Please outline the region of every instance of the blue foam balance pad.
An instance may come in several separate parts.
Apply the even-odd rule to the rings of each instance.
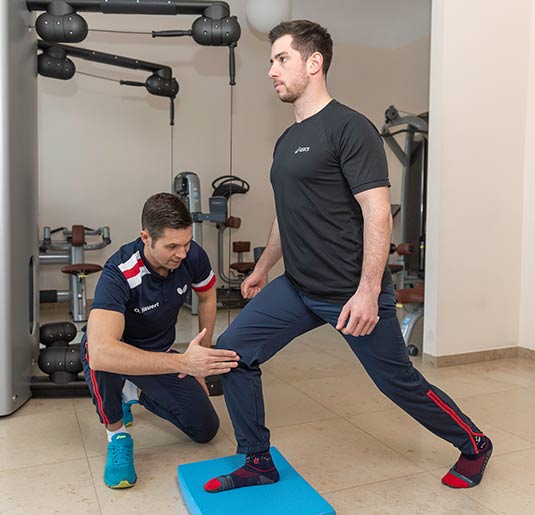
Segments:
[[[280,474],[280,480],[275,484],[239,488],[217,493],[207,493],[202,486],[213,477],[230,473],[244,464],[244,455],[236,455],[178,466],[178,481],[184,501],[191,515],[302,515],[335,515],[335,510],[312,487],[308,482],[304,480],[275,447],[271,447],[271,454],[274,462]]]

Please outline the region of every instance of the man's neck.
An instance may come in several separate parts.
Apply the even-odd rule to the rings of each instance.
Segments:
[[[306,92],[298,99],[293,104],[295,118],[297,123],[299,123],[308,118],[314,115],[320,111],[332,101],[332,98],[326,88],[319,88],[317,91],[312,88],[308,88]]]

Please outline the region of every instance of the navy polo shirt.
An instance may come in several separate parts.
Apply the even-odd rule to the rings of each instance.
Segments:
[[[144,255],[144,245],[140,237],[134,241],[123,246],[107,260],[96,287],[92,309],[101,309],[121,312],[125,318],[125,327],[122,340],[133,346],[152,351],[167,351],[175,342],[175,327],[178,313],[190,288],[197,292],[207,291],[214,286],[216,280],[206,252],[192,240],[189,252],[178,268],[170,271],[167,277],[162,276],[153,270]]]

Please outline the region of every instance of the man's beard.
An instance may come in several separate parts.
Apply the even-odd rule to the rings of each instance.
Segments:
[[[310,81],[309,77],[303,74],[290,89],[285,83],[286,92],[283,94],[279,94],[279,98],[282,102],[287,103],[293,103],[299,99],[305,90],[308,85]]]

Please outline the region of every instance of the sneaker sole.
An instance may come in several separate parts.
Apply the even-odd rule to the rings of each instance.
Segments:
[[[132,487],[137,483],[130,483],[129,481],[125,480],[124,480],[119,483],[115,485],[112,485],[106,484],[106,486],[112,489],[123,489]]]

